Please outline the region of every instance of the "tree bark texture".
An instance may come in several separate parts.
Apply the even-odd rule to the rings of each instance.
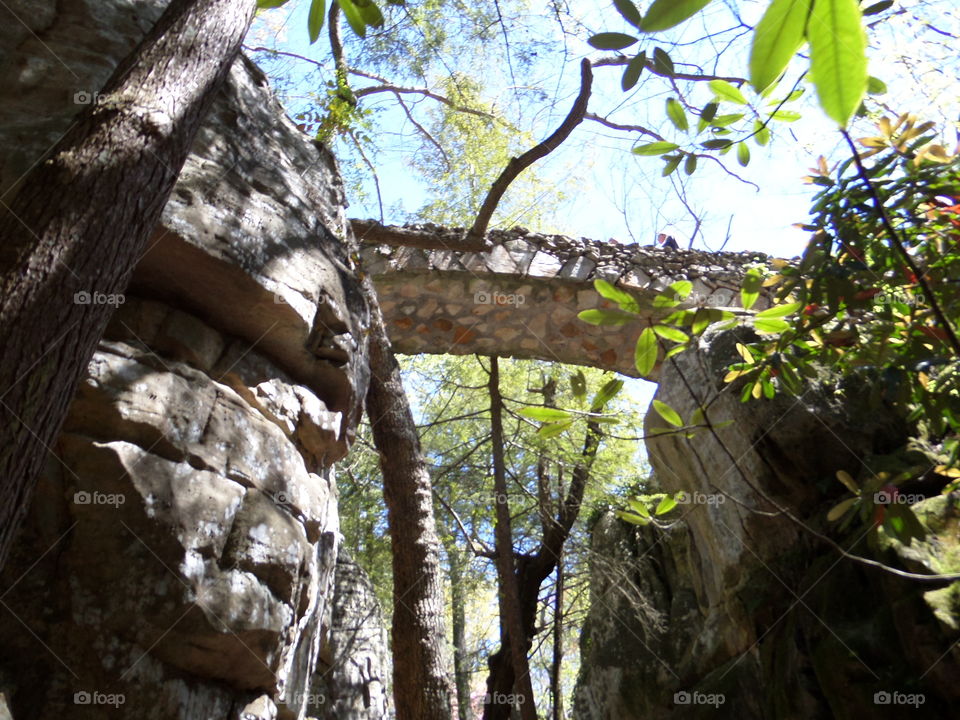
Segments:
[[[410,407],[403,388],[399,366],[392,352],[369,276],[363,281],[371,304],[370,358],[371,378],[365,405],[379,454],[392,550],[393,582],[393,618],[392,633],[394,696],[397,720],[451,720],[452,687],[445,656],[444,601],[439,542],[434,519],[431,481]]]
[[[38,471],[58,433],[79,381],[114,308],[106,300],[125,291],[129,277],[159,219],[203,118],[237,54],[255,10],[255,0],[173,0],[153,29],[119,66],[101,91],[98,102],[85,110],[57,144],[25,179],[10,204],[0,202],[0,329],[3,339],[0,372],[0,567],[4,563],[29,502]]]

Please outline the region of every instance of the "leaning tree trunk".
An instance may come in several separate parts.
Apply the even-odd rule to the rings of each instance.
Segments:
[[[364,282],[372,310],[369,343],[371,377],[366,399],[366,406],[375,444],[379,452],[393,561],[393,613],[392,634],[394,697],[397,720],[451,720],[452,689],[445,658],[444,601],[440,559],[440,545],[435,526],[431,481],[409,404],[403,388],[399,367],[391,348],[369,276]]]
[[[4,563],[31,496],[36,476],[60,428],[78,382],[110,317],[112,306],[99,301],[124,291],[131,273],[162,213],[201,121],[236,56],[255,9],[255,0],[173,0],[154,28],[116,70],[100,94],[100,101],[83,113],[22,184],[12,203],[0,208],[0,326],[4,347],[0,362],[0,477],[3,487],[0,508],[0,568]]]

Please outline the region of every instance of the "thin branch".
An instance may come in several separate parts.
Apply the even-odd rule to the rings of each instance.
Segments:
[[[450,107],[456,111],[474,115],[486,119],[493,120],[501,124],[507,124],[495,115],[491,113],[458,104],[449,98],[425,88],[406,87],[393,84],[388,79],[363,71],[351,68],[347,71],[353,75],[376,81],[379,85],[366,87],[355,90],[355,95],[359,97],[384,92],[390,92],[396,95],[407,94],[416,94],[437,101]]]
[[[655,75],[669,79],[674,79],[698,81],[723,80],[739,86],[745,84],[748,80],[738,77],[684,73],[679,72],[665,73],[656,68],[652,60],[647,58],[644,69]],[[593,67],[614,66],[620,66],[627,65],[633,58],[623,55],[618,55],[599,59],[592,61]]]
[[[585,59],[581,63],[581,88],[572,108],[565,119],[553,134],[545,140],[516,158],[512,158],[490,189],[471,228],[466,235],[468,239],[484,239],[489,222],[505,191],[516,177],[525,169],[554,150],[563,143],[577,125],[584,119],[592,87],[592,72],[589,60]]]
[[[452,166],[449,158],[445,150],[435,138],[431,135],[429,131],[420,124],[415,118],[407,105],[402,98],[400,94],[396,94],[396,99],[403,110],[407,118],[421,134],[424,138],[432,144],[438,151],[448,172],[452,172]]]
[[[584,116],[584,119],[596,122],[608,128],[619,131],[638,132],[649,136],[659,141],[665,140],[661,135],[643,126],[635,125],[626,125],[615,122],[591,112],[587,112]]]
[[[368,158],[365,153],[361,144],[354,131],[350,130],[348,134],[355,146],[361,158],[371,173],[375,186],[377,196],[379,213],[381,224],[384,220],[384,215],[382,197],[378,174],[375,167]]]

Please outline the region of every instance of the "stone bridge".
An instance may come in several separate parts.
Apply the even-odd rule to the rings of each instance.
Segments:
[[[706,252],[670,249],[534,233],[521,228],[488,233],[489,251],[481,252],[462,251],[464,231],[431,225],[383,227],[373,221],[352,221],[354,232],[361,241],[364,267],[373,277],[394,349],[401,353],[494,354],[592,366],[635,376],[634,343],[647,320],[662,316],[664,311],[653,308],[653,298],[675,281],[690,280],[694,289],[684,305],[739,306],[739,289],[745,266],[768,258],[760,253]],[[599,297],[592,285],[597,277],[615,284],[637,297],[644,314],[638,321],[619,327],[589,325],[576,317],[581,310],[613,305]]]

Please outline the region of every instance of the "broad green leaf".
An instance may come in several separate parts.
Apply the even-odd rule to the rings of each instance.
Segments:
[[[633,499],[627,500],[627,502],[633,512],[644,517],[650,517],[650,511],[642,501]]]
[[[632,0],[614,0],[614,5],[617,10],[626,21],[640,30],[640,26],[642,17],[640,12]]]
[[[369,26],[378,28],[383,26],[384,22],[384,17],[376,3],[371,0],[353,0],[355,5],[359,8],[360,13],[365,23]]]
[[[773,0],[767,9],[754,31],[749,66],[751,84],[758,93],[762,92],[774,83],[784,71],[790,61],[802,44],[811,0]]]
[[[632,36],[622,33],[612,32],[604,32],[593,35],[587,42],[595,48],[601,50],[622,50],[636,43],[638,39]]]
[[[750,153],[749,146],[744,142],[737,143],[737,155],[738,163],[745,168],[749,163],[750,159]]]
[[[270,9],[282,6],[289,0],[257,0],[257,9]]]
[[[652,402],[653,407],[660,416],[668,423],[676,427],[681,427],[684,425],[680,415],[671,407],[667,404],[659,400],[655,399]]]
[[[720,150],[728,148],[733,144],[733,141],[725,138],[719,138],[706,141],[700,144],[702,147],[709,150]]]
[[[681,344],[672,348],[665,353],[664,360],[670,359],[672,357],[682,352],[687,349],[687,344]]]
[[[735,346],[737,351],[746,363],[751,364],[755,362],[753,355],[747,347],[738,341]]]
[[[692,323],[691,330],[694,335],[699,335],[711,324],[711,316],[709,310],[703,307],[701,307],[696,310]]]
[[[311,45],[318,39],[323,26],[326,12],[326,0],[312,0],[308,16],[308,31]]]
[[[529,406],[519,410],[520,415],[531,419],[546,422],[553,422],[564,421],[572,418],[570,413],[559,409],[547,407],[533,406]]]
[[[623,380],[615,378],[606,382],[596,394],[591,403],[591,411],[595,413],[599,412],[619,393],[623,386]]]
[[[779,334],[790,329],[790,324],[778,318],[755,318],[753,324],[756,330],[760,332],[774,334]]]
[[[540,427],[537,432],[538,436],[542,438],[549,438],[557,436],[561,434],[572,426],[573,420],[546,424]]]
[[[636,320],[635,316],[616,309],[605,309],[601,308],[582,311],[577,315],[579,319],[591,324],[600,326],[619,325],[623,325]]]
[[[685,133],[689,128],[686,113],[681,103],[676,98],[668,98],[665,103],[667,115],[673,125],[679,130]]]
[[[621,86],[623,91],[627,91],[636,85],[646,64],[646,53],[642,52],[630,60],[621,78]]]
[[[652,304],[654,308],[669,308],[674,307],[680,304],[680,301],[674,297],[670,297],[659,293],[654,299]]]
[[[693,287],[693,283],[689,281],[684,280],[672,283],[669,287],[679,298],[684,299],[692,292]]]
[[[701,10],[708,4],[711,0],[655,0],[642,19],[640,27],[644,32],[652,33],[668,29],[677,25]]]
[[[718,98],[732,102],[737,104],[746,105],[747,101],[745,97],[737,87],[730,83],[724,80],[717,79],[709,81],[708,85],[710,89]]]
[[[697,132],[700,133],[708,127],[716,116],[717,111],[719,107],[718,103],[711,101],[704,106],[701,111],[698,122]]]
[[[661,75],[672,76],[674,73],[674,65],[672,60],[667,52],[658,47],[654,49],[653,60],[654,70]]]
[[[802,118],[801,113],[795,111],[785,110],[778,110],[771,115],[773,119],[783,122],[794,122]]]
[[[799,302],[793,302],[774,306],[757,313],[757,318],[771,318],[784,317],[795,313],[803,304]]]
[[[847,512],[859,499],[857,496],[852,498],[847,498],[832,508],[827,515],[827,520],[833,522],[837,520],[847,513]]]
[[[754,124],[754,139],[758,146],[764,146],[768,144],[770,139],[770,132],[768,126],[757,119]]]
[[[683,155],[675,155],[668,158],[665,157],[666,162],[662,172],[662,176],[666,177],[673,173],[678,167]]]
[[[602,279],[595,279],[594,284],[595,290],[603,297],[618,304],[621,309],[628,312],[637,313],[640,311],[639,303],[628,293],[617,288],[607,281]]]
[[[666,141],[658,141],[635,147],[631,150],[635,154],[645,156],[649,156],[662,155],[678,149],[680,145]]]
[[[860,105],[867,88],[866,34],[863,27],[860,8],[857,0],[817,0],[812,8],[807,28],[807,37],[810,45],[811,65],[811,77],[819,98],[821,106],[827,115],[842,127],[846,127]]]
[[[658,325],[653,325],[653,329],[656,334],[662,338],[676,342],[683,343],[687,342],[690,338],[683,331],[677,328],[665,325]]]
[[[662,515],[674,509],[677,505],[677,501],[671,496],[668,495],[660,500],[654,512],[655,515]]]
[[[684,163],[684,171],[687,176],[692,175],[696,170],[698,162],[697,156],[691,153],[692,154],[688,154]]]
[[[868,77],[867,92],[872,95],[881,95],[886,93],[888,89],[886,83],[879,79],[873,76]]]
[[[762,284],[762,277],[759,271],[755,268],[751,268],[745,275],[742,283],[741,292],[741,304],[744,309],[749,309],[754,305],[759,296],[759,292]]]
[[[868,16],[880,13],[888,9],[894,5],[894,0],[882,0],[866,8],[863,12],[864,16]]]
[[[650,524],[650,519],[631,513],[625,511],[617,510],[614,514],[620,519],[635,525],[644,526]]]
[[[843,470],[838,470],[836,473],[836,478],[849,490],[853,493],[858,494],[860,490],[856,482],[849,473]]]
[[[641,376],[648,376],[655,366],[658,353],[658,345],[655,333],[649,326],[642,331],[637,341],[635,352],[635,364],[637,369]]]
[[[710,124],[712,127],[719,128],[724,128],[743,119],[745,115],[742,113],[737,113],[733,114],[726,114],[714,117]]]
[[[338,3],[348,23],[353,30],[355,34],[362,38],[366,36],[366,23],[360,11],[359,7],[351,0],[338,0]]]

